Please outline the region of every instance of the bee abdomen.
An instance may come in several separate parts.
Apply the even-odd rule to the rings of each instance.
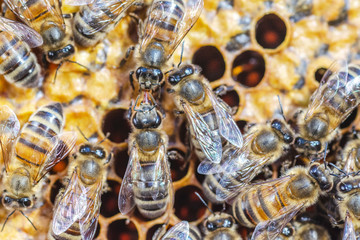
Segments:
[[[78,222],[75,222],[72,226],[67,229],[66,231],[59,235],[54,234],[52,230],[49,231],[48,238],[50,240],[81,240],[82,238]]]
[[[188,240],[201,240],[202,238],[201,234],[198,228],[197,227],[190,224],[189,227],[189,231]]]
[[[4,75],[5,79],[9,82],[19,87],[23,87],[30,88],[38,87],[42,82],[41,69],[34,54],[30,52],[30,48],[27,44],[13,35],[10,41],[6,38],[11,37],[4,35],[8,33],[1,32],[1,39],[2,45],[0,49],[0,74]]]

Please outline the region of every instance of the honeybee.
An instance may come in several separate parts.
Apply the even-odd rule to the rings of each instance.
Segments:
[[[339,60],[332,64],[324,75],[317,90],[313,93],[306,113],[300,115],[298,119],[298,124],[301,136],[296,138],[294,145],[299,152],[305,152],[312,154],[319,152],[323,147],[325,142],[329,142],[335,137],[337,128],[351,113],[358,105],[360,99],[358,94],[360,87],[359,83],[360,65],[352,63],[348,65],[345,60]]]
[[[323,166],[317,163],[313,163],[307,168],[299,166],[294,167],[288,170],[286,176],[274,180],[266,181],[262,183],[254,184],[245,188],[236,198],[232,206],[233,215],[241,225],[251,228],[256,227],[252,239],[256,239],[257,236],[265,233],[269,239],[273,239],[280,234],[284,226],[302,209],[310,206],[316,203],[320,195],[329,192],[332,188],[333,184],[332,179],[327,169]]]
[[[19,87],[32,88],[40,86],[42,84],[43,78],[41,74],[41,68],[34,54],[30,50],[30,48],[40,46],[43,42],[41,37],[37,32],[23,24],[10,20],[6,18],[0,17],[0,45],[1,49],[0,56],[0,74],[9,82]]]
[[[165,224],[160,228],[156,231],[152,238],[152,240],[200,240],[201,236],[199,231],[196,226],[191,225],[186,221],[182,221],[177,224],[170,229],[166,232],[166,224]]]
[[[190,125],[191,141],[196,153],[200,160],[208,160],[214,163],[218,163],[221,161],[223,149],[222,148],[222,137],[228,142],[239,148],[243,146],[243,141],[241,133],[229,112],[229,107],[220,99],[213,92],[209,83],[204,77],[200,75],[201,69],[197,65],[185,65],[174,71],[168,76],[168,81],[171,86],[167,91],[174,94],[174,98],[177,108],[183,110]]]
[[[40,34],[43,39],[43,47],[47,61],[58,64],[65,60],[70,58],[74,53],[75,49],[72,36],[66,32],[65,22],[64,21],[59,0],[5,0],[5,2],[10,9],[24,22]],[[83,4],[83,1],[78,0],[79,4]],[[74,6],[77,0],[72,0]]]
[[[238,232],[237,231],[237,224],[235,223],[235,219],[230,215],[226,213],[222,212],[216,212],[212,214],[202,223],[202,231],[205,236],[205,237],[201,239],[208,240],[225,239],[230,240],[240,240],[242,239]]]
[[[74,145],[76,140],[76,134],[69,132],[62,133],[64,123],[63,110],[61,103],[52,103],[38,109],[29,119],[20,132],[20,124],[16,116],[12,110],[6,106],[0,107],[0,133],[0,141],[5,169],[5,173],[2,180],[2,203],[7,210],[12,210],[9,216],[18,210],[24,215],[23,210],[27,210],[41,206],[41,190],[44,186],[44,178],[54,165],[64,158],[70,152]]]
[[[93,239],[97,226],[101,203],[101,196],[106,186],[107,166],[112,157],[112,154],[108,154],[106,150],[97,144],[88,142],[81,145],[76,153],[72,155],[66,178],[66,186],[61,190],[57,196],[55,203],[53,219],[50,225],[50,229],[48,233],[48,239],[59,239],[66,240],[85,239],[89,240]]]
[[[105,1],[101,0],[96,0],[89,4],[81,6],[79,11],[75,14],[72,25],[73,31],[73,35],[76,43],[84,47],[89,47],[94,45],[104,38],[108,32],[112,30],[115,25],[125,16],[125,12],[138,0],[109,0]]]
[[[143,92],[144,100],[139,102],[139,106],[135,106],[134,109],[130,109],[130,119],[132,126],[132,132],[129,137],[129,146],[130,156],[127,168],[121,184],[118,202],[120,212],[125,215],[136,205],[141,214],[145,217],[150,219],[158,217],[165,213],[172,205],[173,200],[172,183],[166,152],[167,150],[168,138],[166,134],[162,129],[162,116],[159,110],[157,110],[156,105],[153,101],[148,92]]]
[[[213,203],[222,203],[226,200],[230,199],[235,196],[261,171],[263,166],[274,162],[279,159],[290,146],[294,138],[294,134],[284,120],[275,119],[270,123],[256,125],[249,129],[248,133],[244,136],[244,144],[241,149],[234,146],[229,147],[225,147],[222,160],[219,164],[213,164],[205,161],[200,163],[197,171],[203,174],[208,174],[203,183],[203,190],[206,197]]]
[[[134,89],[133,80],[134,72],[141,90],[152,91],[157,91],[164,81],[164,78],[162,69],[166,67],[166,63],[173,54],[179,44],[188,32],[193,26],[199,17],[203,7],[203,0],[187,0],[186,3],[182,0],[170,0],[166,1],[160,0],[153,0],[148,12],[148,16],[143,29],[141,29],[140,44],[138,47],[138,53],[140,61],[139,67],[134,71],[130,72],[130,82]]]

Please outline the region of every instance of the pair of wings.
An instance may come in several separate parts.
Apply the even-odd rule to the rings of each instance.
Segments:
[[[168,230],[164,235],[156,236],[154,234],[153,239],[154,240],[188,240],[189,234],[189,228],[190,230],[189,223],[186,221],[181,221]],[[166,225],[163,225],[164,230],[165,232]]]
[[[139,150],[134,143],[134,145],[131,150],[130,156],[126,171],[124,177],[123,177],[118,200],[118,206],[120,211],[124,216],[128,213],[134,208],[135,204],[135,198],[133,189],[141,180],[139,179],[144,171],[141,166],[139,157],[138,152]],[[171,175],[168,162],[166,155],[166,148],[162,143],[159,148],[157,158],[155,164],[154,171],[149,184],[157,183],[157,185],[168,184],[169,188],[169,195],[171,198],[173,197],[173,193]],[[161,195],[160,190],[153,189],[152,196],[154,200],[158,198],[159,195]],[[173,199],[171,199],[171,207],[173,202]]]
[[[79,227],[82,239],[93,239],[96,229],[100,212],[101,200],[102,182],[99,176],[98,181],[91,185],[87,185],[82,182],[80,178],[80,172],[76,167],[64,191],[60,196],[60,198],[56,203],[51,229],[55,235],[59,235],[67,231],[75,223],[79,224]]]
[[[167,61],[173,54],[177,47],[196,22],[200,15],[204,4],[203,0],[169,0],[165,1],[161,0],[153,0],[148,12],[148,16],[146,22],[145,28],[142,33],[148,33],[140,40],[140,52],[143,53],[149,44],[156,40],[156,36],[164,34],[162,29],[158,25],[163,21],[167,21],[174,18],[173,16],[179,16],[179,5],[186,1],[185,6],[184,13],[174,26],[174,31],[176,31],[176,34],[169,33],[169,36],[162,36],[165,38],[169,39],[169,41],[165,43],[166,45],[165,57]]]
[[[37,138],[30,141],[36,146],[44,146],[50,142],[52,145],[44,154],[40,154],[36,151],[33,152],[30,158],[34,164],[29,165],[29,166],[37,169],[30,172],[37,172],[31,177],[35,185],[60,161],[70,153],[75,144],[77,136],[72,132],[64,132],[51,138],[43,139]],[[10,172],[15,159],[15,144],[20,132],[20,124],[14,112],[8,107],[5,105],[0,107],[0,142],[3,160],[6,172]],[[43,144],[45,140],[47,143]]]
[[[318,88],[311,97],[310,102],[304,119],[309,119],[316,113],[320,111],[324,111],[321,109],[325,106],[331,106],[334,108],[344,108],[341,104],[348,104],[346,111],[339,116],[340,123],[344,121],[358,105],[359,101],[356,97],[358,93],[356,92],[360,91],[360,75],[356,73],[359,72],[360,65],[354,64],[348,64],[346,60],[341,59],[333,62],[324,75],[321,80],[320,84]],[[335,105],[333,101],[337,94],[343,99],[340,105]],[[329,130],[331,133],[335,128]]]
[[[281,233],[283,228],[294,218],[296,214],[304,208],[305,202],[303,203],[288,205],[280,209],[280,210],[273,219],[263,222],[259,223],[256,227],[253,233],[251,240],[256,240],[261,239],[272,240],[276,238]],[[286,187],[288,183],[292,179],[293,175],[289,175],[280,178],[263,182],[258,184],[254,184],[245,188],[245,195],[247,191],[255,191],[258,189],[260,189],[262,197],[265,198],[268,196],[273,196],[277,194],[286,194],[287,189]],[[247,200],[250,202],[253,200],[251,198]],[[272,187],[276,184],[276,188]],[[276,192],[280,190],[280,193]]]
[[[191,127],[198,142],[203,152],[206,156],[209,161],[215,163],[220,163],[222,156],[222,141],[221,137],[225,138],[228,142],[237,147],[240,148],[243,146],[243,140],[242,135],[240,131],[232,117],[227,111],[224,106],[210,88],[204,85],[204,88],[208,97],[210,98],[216,116],[216,120],[218,125],[218,129],[214,130],[211,129],[204,119],[201,114],[193,110],[190,104],[184,101],[182,103],[183,109],[189,122]]]

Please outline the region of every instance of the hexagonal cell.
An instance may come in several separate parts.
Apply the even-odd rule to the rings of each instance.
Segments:
[[[221,52],[214,46],[208,45],[210,46],[204,46],[197,50],[193,56],[192,62],[197,65],[199,65],[202,69],[202,74],[210,81],[214,81],[219,79],[224,75],[225,71],[225,62]]]
[[[119,213],[118,204],[118,196],[120,189],[120,185],[117,181],[108,180],[107,183],[110,189],[107,192],[103,193],[101,197],[102,203],[100,211],[100,214],[105,217],[109,217],[113,216],[118,213]]]
[[[109,140],[116,143],[120,143],[125,141],[127,139],[131,129],[128,121],[125,116],[127,112],[125,109],[115,109],[106,113],[106,114],[103,119],[102,126],[102,130],[104,134],[110,133]]]
[[[207,208],[204,205],[195,193],[195,192],[199,193],[204,199],[202,192],[198,187],[192,186],[187,186],[185,187],[180,189],[176,191],[175,196],[175,202],[174,206],[175,210],[175,214],[179,219],[189,221],[194,221],[200,218],[204,215]]]
[[[128,149],[122,150],[121,150],[117,148],[113,150],[114,154],[114,168],[116,175],[122,178],[125,174],[129,158],[128,151]]]
[[[123,219],[125,220],[118,220],[113,222],[108,226],[107,239],[110,240],[133,240],[138,239],[139,235],[137,230],[135,224],[131,222],[127,223],[128,220]]]
[[[327,69],[322,67],[318,69],[315,71],[315,72],[314,76],[316,81],[319,82],[320,82],[325,73],[326,73]]]

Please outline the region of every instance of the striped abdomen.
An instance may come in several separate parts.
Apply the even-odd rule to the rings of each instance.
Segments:
[[[54,103],[49,105],[41,107],[36,113],[31,116],[29,120],[24,126],[21,131],[20,137],[18,138],[15,146],[16,152],[16,160],[21,162],[24,165],[30,165],[29,169],[37,173],[37,167],[40,167],[46,159],[47,154],[53,147],[56,142],[55,141],[54,137],[59,134],[62,130],[64,123],[62,104],[58,103]]]
[[[266,221],[270,219],[274,219],[278,214],[281,209],[289,205],[289,196],[285,196],[284,193],[288,191],[279,191],[279,189],[284,186],[280,186],[276,183],[269,187],[269,185],[262,185],[256,188],[251,189],[237,197],[232,207],[233,215],[241,225],[252,228],[256,226],[258,223]],[[303,202],[299,201],[299,205]],[[273,194],[268,194],[270,192]]]
[[[88,47],[94,45],[101,40],[103,40],[106,34],[113,28],[115,23],[121,20],[124,15],[123,13],[131,6],[133,0],[123,0],[118,2],[114,4],[114,0],[109,3],[105,2],[107,1],[98,0],[94,2],[94,3],[82,6],[79,11],[79,12],[75,14],[73,22],[73,33],[76,43],[84,47]]]
[[[135,203],[137,205],[138,209],[143,216],[151,219],[156,218],[160,216],[166,212],[170,198],[169,194],[171,186],[170,187],[169,182],[159,178],[154,181],[156,163],[152,161],[143,162],[139,161],[142,167],[137,180],[134,184],[133,189],[134,193]]]
[[[79,223],[79,221],[77,221],[72,225],[63,233],[59,235],[54,234],[52,230],[50,229],[47,238],[48,236],[48,240],[81,240],[83,239],[81,235]],[[51,222],[50,224],[52,224]]]
[[[17,37],[12,34],[8,32],[0,31],[0,74],[4,76],[7,81],[19,87],[33,88],[38,86],[42,83],[41,68],[37,61],[35,55],[30,51],[30,47],[24,42]]]
[[[186,240],[201,240],[202,238],[201,234],[198,228],[195,226],[191,224],[189,226],[189,232],[188,239]]]
[[[146,32],[144,34],[144,38],[157,34],[152,38],[160,43],[164,42],[166,43],[176,38],[177,33],[178,35],[178,30],[177,24],[183,19],[185,6],[183,0],[169,1],[165,1],[159,0],[155,3],[153,3],[153,7],[151,12],[149,14],[149,20],[148,24],[151,26],[146,28]],[[163,11],[167,13],[166,17],[164,17]],[[158,31],[153,32],[155,27]],[[163,17],[160,19],[159,17]]]

